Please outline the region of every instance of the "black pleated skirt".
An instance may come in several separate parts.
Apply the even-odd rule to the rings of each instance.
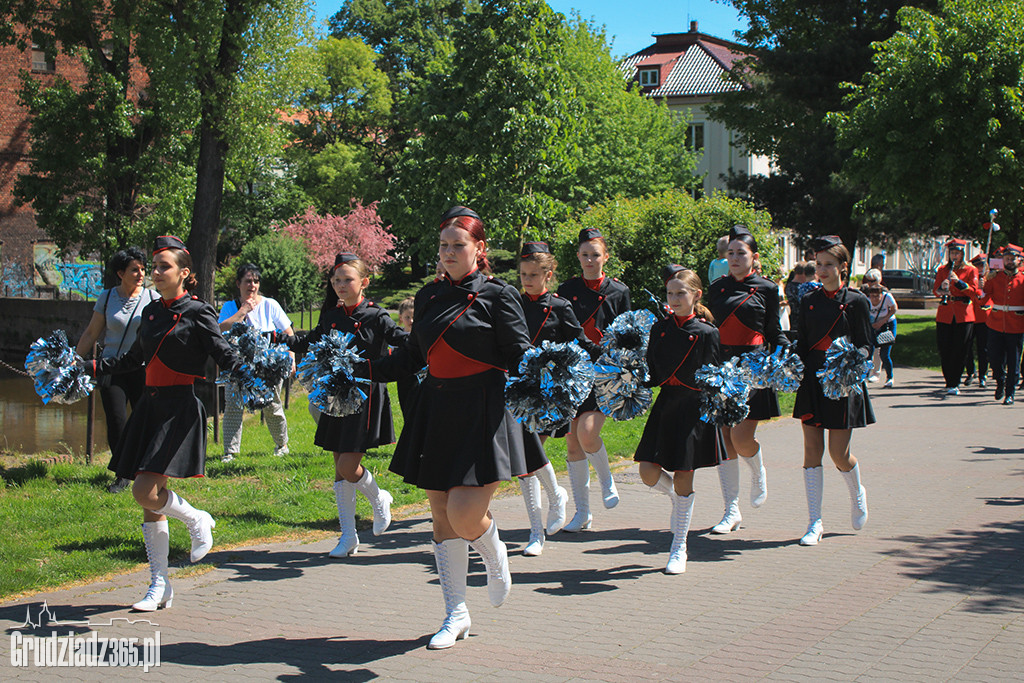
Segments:
[[[805,360],[804,378],[796,394],[793,415],[807,425],[824,429],[842,429],[861,428],[876,422],[868,393],[866,383],[862,383],[860,394],[836,400],[826,398],[816,373],[824,363],[824,352],[813,352],[813,356]]]
[[[421,385],[414,408],[408,416],[389,469],[421,489],[443,491],[459,486],[481,486],[528,473],[523,429],[505,408],[504,393],[505,373],[494,370],[467,377],[445,379],[428,376]]]
[[[385,384],[374,382],[367,401],[359,412],[345,417],[334,417],[321,413],[314,439],[315,445],[332,452],[351,453],[365,453],[370,449],[395,442],[390,400]]]
[[[635,462],[655,462],[667,471],[690,471],[700,468],[717,466],[725,456],[725,448],[721,430],[716,426],[700,421],[700,393],[683,387],[667,386],[662,388],[648,416],[643,433],[634,455]]]
[[[540,439],[540,434],[530,432],[522,427],[524,448],[524,456],[527,473],[532,473],[542,468],[549,463],[543,444]]]
[[[206,410],[194,393],[192,385],[165,387],[146,387],[138,404],[134,407],[108,466],[119,477],[133,480],[139,472],[160,474],[175,478],[204,477],[206,450]]]

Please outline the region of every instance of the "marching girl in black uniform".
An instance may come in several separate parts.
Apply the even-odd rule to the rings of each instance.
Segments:
[[[522,250],[519,271],[523,290],[522,301],[531,344],[537,347],[545,341],[566,342],[580,339],[583,331],[576,318],[571,305],[557,294],[547,291],[558,263],[545,242],[526,242]],[[526,556],[541,555],[546,530],[541,520],[540,491],[542,484],[548,496],[548,515],[546,533],[551,536],[565,525],[567,493],[557,482],[553,468],[545,457],[543,463],[527,463],[530,474],[519,479],[531,526],[530,541],[523,551]],[[558,438],[566,436],[567,426],[552,433],[543,433],[538,436],[542,444],[551,436]],[[536,436],[524,431],[524,441]]]
[[[719,330],[708,322],[711,313],[698,303],[703,293],[699,276],[689,269],[672,273],[666,285],[666,297],[673,314],[652,326],[647,352],[651,385],[662,387],[650,413],[634,457],[639,464],[639,473],[645,484],[671,497],[673,509],[669,524],[674,536],[665,573],[676,574],[685,572],[687,555],[686,542],[694,501],[693,478],[695,469],[717,466],[725,456],[725,445],[720,428],[700,420],[701,391],[693,376],[701,365],[719,363]]]
[[[574,277],[563,283],[558,290],[558,296],[570,302],[587,338],[595,345],[601,341],[603,334],[602,330],[620,314],[629,311],[631,307],[629,288],[618,280],[604,275],[603,267],[610,256],[604,239],[596,229],[586,228],[579,232],[578,256],[583,273],[582,277]],[[576,532],[590,528],[592,521],[589,502],[589,469],[587,462],[593,465],[601,486],[604,506],[609,509],[617,506],[619,498],[610,469],[608,455],[600,435],[606,416],[598,409],[595,397],[592,393],[579,409],[566,438],[567,452],[567,464],[576,510],[573,518],[563,527],[565,531]]]
[[[778,285],[754,272],[754,264],[759,255],[756,240],[745,226],[737,225],[731,228],[726,256],[730,273],[710,283],[709,306],[719,329],[722,359],[727,359],[766,346],[770,348],[789,343],[780,326]],[[756,438],[757,422],[781,415],[776,394],[773,389],[758,389],[750,392],[748,417],[734,428],[722,427],[728,457],[718,469],[725,507],[723,519],[711,529],[711,533],[724,534],[737,529],[742,519],[739,508],[739,460],[743,460],[751,469],[752,477],[750,498],[753,507],[760,507],[767,498],[766,476],[760,445]]]
[[[206,412],[192,390],[195,378],[204,376],[207,357],[212,357],[222,368],[235,369],[244,363],[221,336],[215,308],[187,293],[196,285],[191,257],[180,239],[172,236],[157,237],[153,252],[152,280],[161,297],[142,310],[142,320],[135,343],[124,356],[91,362],[94,375],[119,374],[145,367],[146,385],[141,399],[130,416],[111,460],[117,476],[134,480],[132,494],[144,511],[143,533],[151,572],[151,583],[144,598],[132,606],[136,611],[151,611],[172,605],[173,593],[168,577],[169,538],[167,516],[184,521],[192,539],[191,560],[198,563],[212,547],[213,518],[208,512],[196,509],[167,486],[169,478],[204,477],[206,449]]]
[[[493,606],[502,605],[512,587],[506,550],[488,506],[499,483],[527,473],[523,431],[505,407],[504,390],[507,369],[516,367],[530,344],[518,290],[485,274],[489,268],[483,223],[475,212],[459,205],[443,214],[438,249],[446,273],[437,281],[423,287],[416,295],[413,328],[404,346],[358,369],[376,381],[393,381],[426,365],[429,370],[399,439],[390,469],[427,492],[432,514],[435,558],[446,609],[446,620],[427,646],[431,649],[447,648],[467,636],[471,623],[465,600],[469,545],[479,553],[487,569],[489,597]]]
[[[821,505],[823,478],[822,460],[825,446],[824,431],[829,430],[828,449],[833,462],[842,474],[849,488],[852,510],[852,527],[857,530],[862,528],[868,517],[865,488],[861,485],[858,461],[850,452],[851,429],[873,424],[875,420],[865,383],[860,394],[836,400],[826,398],[816,372],[824,365],[826,352],[833,340],[846,335],[854,346],[870,351],[874,340],[870,317],[870,303],[865,295],[843,285],[849,273],[849,253],[836,235],[814,238],[810,245],[816,254],[816,273],[823,286],[801,299],[797,351],[805,366],[804,378],[797,392],[793,415],[802,421],[804,448],[804,475],[809,514],[809,525],[800,545],[816,545],[822,537]]]
[[[370,503],[374,513],[373,535],[381,535],[390,526],[392,494],[379,488],[370,470],[361,465],[362,458],[368,449],[395,442],[389,395],[384,383],[374,382],[362,410],[346,417],[334,417],[324,414],[320,415],[314,441],[317,446],[333,452],[335,467],[334,489],[339,518],[341,535],[335,548],[328,553],[330,557],[338,558],[357,554],[359,542],[355,524],[356,492],[361,491]],[[333,330],[354,335],[353,345],[364,357],[375,358],[386,353],[389,345],[403,345],[407,335],[392,319],[386,311],[364,297],[363,292],[369,284],[369,268],[355,253],[337,254],[330,276],[318,325],[304,340],[293,344],[295,349],[303,351]]]

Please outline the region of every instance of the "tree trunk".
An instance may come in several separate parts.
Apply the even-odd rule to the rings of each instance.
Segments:
[[[191,254],[198,284],[194,294],[203,300],[211,301],[213,297],[217,247],[219,236],[225,172],[225,162],[228,146],[208,118],[205,110],[200,128],[200,140],[196,188],[191,227],[187,245]]]

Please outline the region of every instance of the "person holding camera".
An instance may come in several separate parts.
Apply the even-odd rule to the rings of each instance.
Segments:
[[[1019,270],[1019,262],[1022,255],[1022,247],[1010,244],[1001,248],[998,256],[1002,257],[1002,270],[992,272],[984,283],[982,304],[991,304],[987,319],[988,333],[988,356],[996,384],[995,400],[1002,399],[1005,406],[1014,404],[1016,384],[1019,378],[1022,343],[1024,339],[1024,275]]]
[[[948,251],[948,262],[938,269],[933,288],[933,294],[941,299],[936,316],[936,336],[947,395],[960,395],[959,387],[964,370],[967,348],[970,342],[975,318],[974,314],[973,301],[978,291],[978,277],[976,268],[964,260],[966,240],[950,239],[945,245]]]

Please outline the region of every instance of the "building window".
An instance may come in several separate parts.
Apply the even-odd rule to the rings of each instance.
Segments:
[[[31,68],[32,72],[51,73],[55,72],[55,61],[47,55],[43,47],[34,42],[31,47]]]
[[[642,87],[653,87],[659,85],[659,80],[660,70],[656,68],[651,69],[642,69],[639,71],[640,83]]]
[[[697,123],[695,124],[689,124],[687,132],[687,143],[692,151],[702,151],[705,145],[704,138],[704,123]]]

